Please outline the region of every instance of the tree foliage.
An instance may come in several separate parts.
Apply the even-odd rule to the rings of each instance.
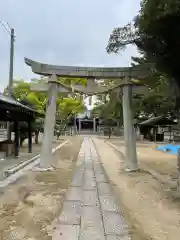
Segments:
[[[33,92],[31,89],[32,84],[44,82],[44,80],[41,80],[37,79],[37,80],[33,79],[33,80],[29,82],[25,82],[24,80],[13,81],[13,94],[15,98],[23,103],[28,103],[28,105],[40,112],[44,113],[45,109],[46,109],[47,99],[47,93],[39,92]],[[57,116],[61,115],[62,118],[66,118],[69,114],[76,113],[80,112],[84,110],[84,105],[80,94],[77,93],[71,94],[64,96],[63,93],[58,93],[57,102]],[[73,82],[74,84],[79,83],[84,84],[86,83],[85,79],[73,79],[63,78],[58,80],[65,85],[69,85]],[[5,89],[5,94],[7,91],[7,89]]]
[[[95,116],[97,116],[102,119],[105,125],[113,126],[116,125],[122,125],[123,117],[122,110],[122,106],[121,101],[119,97],[117,97],[117,93],[113,92],[112,91],[109,95],[109,100],[100,104],[99,104],[93,109],[92,114]]]
[[[176,91],[177,96],[180,96],[179,92],[180,86],[180,73],[179,68],[178,57],[180,53],[179,45],[180,29],[179,23],[180,17],[180,1],[174,0],[158,0],[154,1],[146,0],[141,1],[141,8],[139,16],[139,22],[138,26],[139,30],[138,32],[140,37],[139,41],[136,42],[138,47],[144,51],[148,56],[155,64],[157,69],[162,72],[166,73],[169,77],[170,83],[178,87],[178,91]]]
[[[122,27],[115,28],[110,36],[109,42],[107,48],[107,53],[117,53],[125,48],[129,44],[135,44],[138,48],[141,57],[133,57],[132,65],[138,65],[149,64],[152,70],[149,75],[144,81],[146,85],[150,88],[149,94],[141,99],[141,101],[136,100],[135,103],[136,107],[148,113],[152,112],[159,115],[162,114],[172,114],[172,112],[178,113],[180,105],[180,75],[178,59],[180,52],[179,43],[180,27],[179,23],[180,17],[180,0],[141,0],[141,8],[139,14],[133,18],[132,22]]]
[[[146,55],[146,59],[150,62],[154,64],[157,70],[166,74],[167,75],[171,85],[173,85],[176,96],[180,96],[180,75],[178,59],[180,52],[179,44],[180,30],[179,20],[180,20],[180,0],[141,0],[141,9],[138,16],[135,16],[132,22],[123,27],[115,28],[113,32],[110,37],[109,43],[107,49],[108,53],[114,52],[116,53],[129,44],[134,43],[142,53]]]
[[[134,113],[135,117],[139,117],[137,116],[142,115],[145,117],[167,115],[173,115],[173,114],[175,110],[175,98],[170,90],[170,83],[168,79],[167,75],[158,72],[154,69],[143,81],[144,84],[149,88],[148,93],[145,94],[140,96],[134,96],[133,102],[134,108]],[[142,63],[147,60],[143,57],[139,57],[132,58],[133,62],[132,64],[134,65]]]

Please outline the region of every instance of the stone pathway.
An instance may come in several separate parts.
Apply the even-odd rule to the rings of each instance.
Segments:
[[[71,185],[67,193],[59,219],[57,227],[52,238],[54,240],[127,240],[131,239],[128,235],[128,228],[124,220],[122,213],[116,204],[109,184],[106,178],[94,145],[91,139],[87,137],[85,137],[80,150],[76,168]]]

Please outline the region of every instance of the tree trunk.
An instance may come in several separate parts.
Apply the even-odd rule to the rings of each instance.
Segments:
[[[26,138],[24,136],[20,136],[20,147],[24,146],[23,145],[23,143]]]
[[[39,135],[39,131],[35,131],[35,144],[38,144],[39,142],[39,138],[38,140]]]
[[[110,140],[111,135],[111,131],[112,133],[111,128],[108,128],[108,136]]]

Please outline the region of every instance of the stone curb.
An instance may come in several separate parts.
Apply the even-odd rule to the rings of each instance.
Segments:
[[[26,170],[30,169],[28,167],[32,168],[37,165],[39,164],[40,160],[40,154],[39,154],[34,157],[30,159],[25,162],[22,163],[15,167],[8,170],[4,170],[6,171],[5,175],[6,173],[7,178],[6,178],[2,181],[0,181],[0,188],[2,192],[2,189],[11,183],[15,182],[21,175],[14,176],[20,172],[20,170]],[[67,140],[60,144],[56,147],[52,149],[52,153],[56,152],[58,150],[70,141],[68,140]],[[26,168],[28,169],[25,169]]]
[[[23,168],[29,164],[33,162],[39,158],[40,156],[40,154],[37,155],[30,159],[22,163],[21,163],[17,166],[10,169],[6,169],[4,172],[4,175],[8,177],[9,176],[15,173]],[[56,147],[52,149],[52,153],[56,152],[58,149],[65,145],[68,141],[67,139],[66,141],[62,143]]]

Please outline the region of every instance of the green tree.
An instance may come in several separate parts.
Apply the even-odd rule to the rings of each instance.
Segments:
[[[150,60],[155,63],[156,68],[161,72],[165,73],[169,76],[170,85],[174,87],[174,91],[177,97],[180,98],[180,75],[179,68],[178,57],[180,53],[179,49],[179,45],[180,27],[178,23],[180,19],[180,1],[168,0],[158,0],[154,1],[146,0],[142,0],[138,23],[138,31],[140,38],[137,42],[137,46],[145,52]]]
[[[149,88],[149,92],[147,94],[140,96],[134,96],[133,105],[134,103],[134,111],[135,117],[138,117],[139,115],[148,117],[153,116],[168,115],[172,115],[174,111],[175,107],[175,98],[172,93],[171,95],[170,87],[170,83],[167,76],[162,74],[163,73],[158,72],[154,69],[149,75],[149,76],[144,79],[143,82]],[[144,56],[142,57],[133,57],[132,60],[133,60],[132,64],[133,66],[135,65],[142,64],[147,61]]]
[[[120,127],[122,125],[123,121],[123,117],[121,100],[120,99],[117,95],[117,93],[112,91],[112,92],[109,93],[109,100],[108,100],[103,103],[97,105],[92,111],[92,115],[93,115],[100,118],[103,122],[103,125],[105,125],[108,131],[109,138],[110,138],[112,133],[111,130],[112,127],[116,126]]]

